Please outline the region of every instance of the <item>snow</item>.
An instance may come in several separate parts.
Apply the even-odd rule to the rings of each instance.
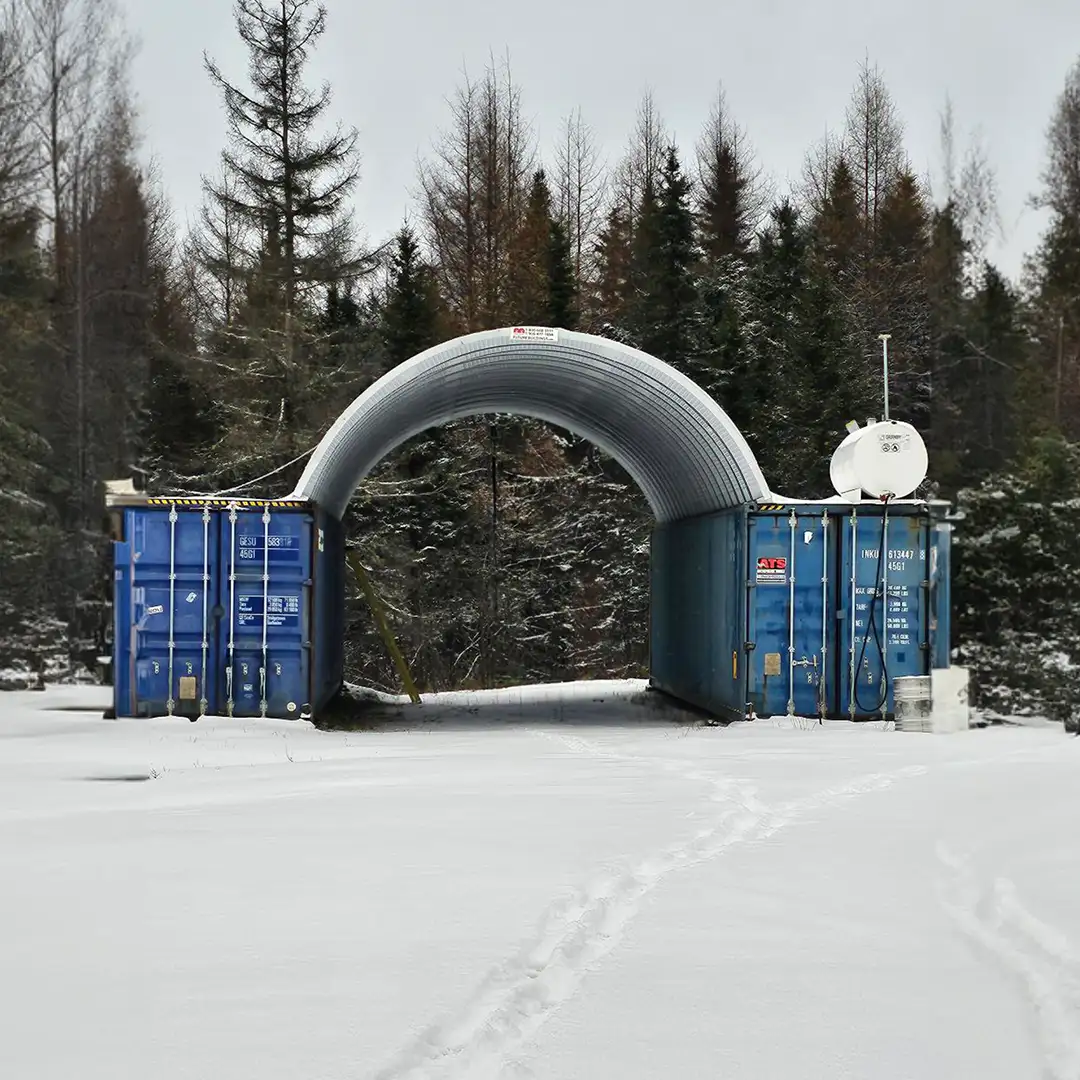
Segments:
[[[1077,1078],[1080,1074],[1080,830],[1072,823],[1080,742],[1051,727],[998,727],[943,736],[795,720],[708,727],[676,721],[634,682],[440,696],[368,732],[320,732],[304,722],[204,720],[104,721],[105,692],[83,687],[0,694],[0,1077],[327,1078],[755,1078]]]

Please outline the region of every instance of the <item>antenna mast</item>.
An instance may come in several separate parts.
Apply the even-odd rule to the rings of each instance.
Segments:
[[[884,412],[883,421],[888,422],[890,418],[889,403],[889,380],[888,357],[888,342],[892,335],[887,333],[883,333],[878,335],[882,343],[883,384],[884,392]]]

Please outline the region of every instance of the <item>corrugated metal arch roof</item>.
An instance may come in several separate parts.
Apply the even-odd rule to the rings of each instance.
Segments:
[[[316,448],[291,498],[313,500],[340,518],[359,483],[387,454],[418,432],[459,419],[491,413],[515,414],[553,423],[585,438],[616,459],[637,482],[660,523],[765,499],[769,488],[745,439],[721,408],[691,380],[649,354],[604,338],[571,331],[516,327],[473,333],[436,346],[395,368],[374,383],[344,411]]]

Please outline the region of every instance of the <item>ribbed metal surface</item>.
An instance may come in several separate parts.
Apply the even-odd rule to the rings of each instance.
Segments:
[[[551,340],[521,339],[508,328],[468,335],[437,346],[402,364],[374,383],[344,411],[315,450],[291,498],[313,501],[340,518],[358,484],[386,455],[410,437],[426,429],[471,416],[502,413],[531,417],[572,430],[616,459],[638,483],[659,522],[666,522],[768,498],[769,489],[748,445],[722,409],[694,383],[665,363],[630,347],[592,335],[559,330]]]

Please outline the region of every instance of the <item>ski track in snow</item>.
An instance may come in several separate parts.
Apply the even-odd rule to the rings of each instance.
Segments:
[[[926,767],[913,765],[890,772],[869,774],[772,808],[760,801],[753,786],[679,761],[661,761],[637,755],[612,753],[580,737],[543,733],[575,753],[638,763],[672,772],[685,780],[710,784],[710,797],[724,808],[692,836],[649,855],[626,870],[599,874],[581,890],[552,904],[543,915],[535,937],[489,973],[466,1004],[451,1018],[426,1030],[374,1076],[374,1080],[488,1080],[497,1077],[559,1007],[574,996],[586,974],[619,944],[642,899],[670,874],[712,860],[737,843],[762,841],[789,825],[798,824],[814,811],[892,786],[897,780],[926,773]]]
[[[962,932],[1019,982],[1034,1013],[1037,1034],[1048,1080],[1080,1080],[1080,955],[1061,932],[1036,917],[1023,903],[1012,880],[997,877],[989,887],[980,882],[968,860],[951,852],[944,844],[938,844],[937,855],[945,871],[939,890],[941,904]]]

